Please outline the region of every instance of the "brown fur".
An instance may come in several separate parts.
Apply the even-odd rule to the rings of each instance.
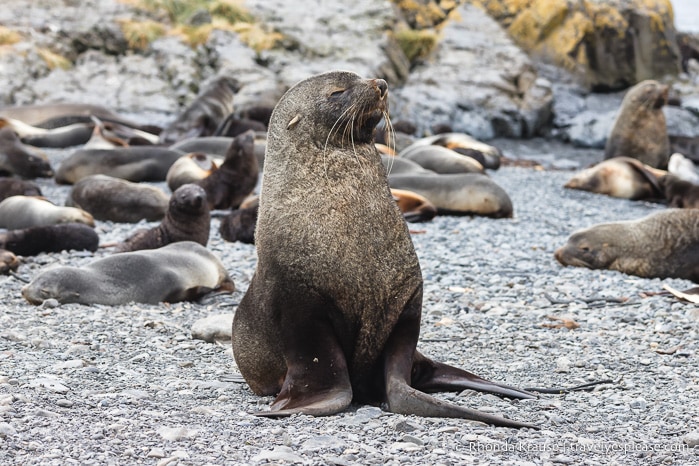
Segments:
[[[45,158],[33,152],[33,150],[22,143],[16,133],[10,127],[0,129],[0,174],[11,176],[18,176],[22,178],[29,179],[53,176],[53,172],[49,163]]]
[[[0,249],[0,274],[7,274],[11,271],[16,271],[19,265],[19,261],[15,254],[10,251],[4,249]]]
[[[681,278],[699,282],[699,210],[691,209],[667,209],[637,220],[603,223],[579,231],[570,236],[566,245],[555,251],[555,257],[561,264],[596,269],[608,269],[642,277]]]
[[[206,194],[201,187],[191,184],[185,184],[176,190],[171,197],[165,217],[159,225],[148,230],[140,230],[117,246],[116,252],[123,252],[147,249],[156,249],[171,243],[181,241],[193,241],[205,246],[208,242],[210,230],[210,213],[206,201]]]
[[[43,196],[40,188],[36,183],[29,181],[13,178],[4,178],[0,178],[0,201],[12,196],[18,195],[29,196]]]
[[[58,252],[66,250],[85,250],[94,252],[98,249],[99,239],[98,235],[92,227],[79,223],[62,224],[30,227],[25,229],[10,230],[5,233],[0,233],[0,247],[22,256],[32,256],[44,252]]]
[[[646,80],[634,86],[628,91],[623,100],[605,147],[605,159],[623,156],[637,159],[643,163],[655,168],[666,169],[671,151],[667,130],[666,120],[662,108],[667,103],[668,93],[668,86],[652,80]]]
[[[664,194],[669,206],[679,208],[690,208],[695,209],[699,208],[699,186],[688,181],[683,180],[673,174],[668,174],[660,179],[660,183],[664,190]]]

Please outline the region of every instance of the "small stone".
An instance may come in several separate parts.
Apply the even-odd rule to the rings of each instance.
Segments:
[[[50,378],[40,378],[36,379],[29,383],[29,387],[35,388],[42,387],[56,393],[66,393],[70,391],[70,389],[61,383],[59,380]]]
[[[556,367],[555,372],[566,373],[570,371],[571,363],[570,359],[564,356],[560,357],[556,360]]]
[[[684,443],[688,445],[688,446],[692,448],[696,448],[699,447],[699,430],[695,430],[685,435],[683,438]]]
[[[192,325],[191,336],[193,339],[197,339],[212,343],[219,341],[230,341],[232,337],[232,328],[233,314],[221,314],[219,315],[214,315],[198,320]]]
[[[637,398],[630,403],[630,407],[633,409],[637,409],[644,410],[647,408],[647,403],[645,399],[641,398]]]
[[[418,430],[422,430],[422,427],[418,424],[408,420],[401,420],[395,423],[394,428],[397,432],[412,432]]]
[[[8,423],[4,422],[0,423],[0,437],[4,437],[13,436],[17,434],[17,431]]]
[[[53,309],[60,306],[60,305],[59,301],[54,298],[50,298],[48,299],[47,299],[41,304],[40,309]]]
[[[74,404],[74,402],[70,400],[66,399],[60,399],[56,401],[56,405],[65,408],[71,408]]]
[[[401,441],[406,442],[412,443],[416,445],[420,446],[424,445],[424,442],[420,439],[414,436],[410,435],[404,435],[401,439]]]
[[[263,451],[259,454],[251,458],[253,462],[269,461],[271,462],[282,461],[287,461],[293,463],[303,463],[303,459],[301,456],[294,454],[292,449],[288,447],[280,446],[275,448],[271,451]]]
[[[158,458],[164,458],[167,456],[166,455],[163,449],[159,448],[154,448],[148,453],[147,457]]]
[[[184,427],[178,427],[170,428],[166,427],[162,427],[157,430],[158,434],[166,440],[172,441],[176,441],[180,440],[194,437],[198,434],[198,430],[194,429],[188,429]]]

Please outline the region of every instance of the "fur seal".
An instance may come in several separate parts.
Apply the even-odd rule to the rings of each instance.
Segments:
[[[464,133],[446,132],[422,138],[414,142],[410,147],[405,149],[406,152],[416,147],[432,145],[444,147],[464,156],[474,159],[487,169],[499,169],[503,155],[499,148],[482,142]],[[403,155],[402,150],[400,155]]]
[[[38,104],[14,106],[0,108],[0,117],[15,119],[32,126],[50,129],[69,125],[75,123],[82,123],[91,121],[91,117],[95,116],[103,120],[118,121],[128,126],[134,127],[138,127],[139,125],[124,118],[106,107],[98,105],[79,103],[50,103],[46,104]]]
[[[15,254],[10,251],[4,249],[0,249],[0,274],[7,274],[11,271],[16,271],[19,265],[19,261]]]
[[[50,225],[62,223],[82,223],[94,227],[94,219],[89,213],[79,208],[58,206],[42,198],[27,196],[11,196],[0,202],[0,228],[13,229],[21,229],[35,226]]]
[[[230,113],[219,126],[214,133],[214,136],[235,137],[244,133],[249,130],[256,132],[264,132],[268,129],[265,124],[255,120],[244,118],[239,118],[232,113]]]
[[[484,168],[482,164],[472,157],[461,155],[451,149],[437,145],[415,145],[403,151],[398,156],[404,159],[409,160],[417,163],[424,168],[440,174],[469,173],[484,173]]]
[[[423,174],[389,175],[388,179],[390,187],[412,191],[426,198],[436,207],[439,214],[452,215],[477,215],[498,218],[511,218],[513,214],[513,207],[509,195],[487,175],[476,173],[468,173],[464,174]]]
[[[66,205],[83,209],[88,212],[97,220],[131,223],[136,223],[143,219],[147,221],[156,221],[163,218],[167,209],[170,197],[157,187],[125,180],[104,175],[92,175],[81,179],[73,185]]]
[[[172,122],[164,128],[160,134],[160,144],[169,145],[188,138],[213,135],[221,123],[233,110],[233,95],[239,90],[240,85],[235,79],[225,76],[217,78],[207,86],[203,90],[187,108]]]
[[[11,230],[0,234],[0,247],[22,256],[32,256],[44,252],[58,252],[66,250],[85,250],[95,252],[99,247],[99,236],[92,227],[81,223],[67,223],[32,227],[24,229]]]
[[[23,143],[36,147],[63,148],[83,144],[89,140],[93,132],[94,123],[76,123],[52,129],[41,128],[32,126],[18,120],[0,117],[0,127],[8,127],[13,129],[18,135]]]
[[[662,188],[664,192],[664,197],[670,207],[683,208],[691,208],[695,209],[699,208],[699,186],[669,173],[659,179],[659,184]]]
[[[16,133],[10,128],[2,128],[0,131],[0,173],[9,176],[18,176],[25,179],[46,178],[53,176],[53,171],[49,163],[45,158],[38,154],[22,143]]]
[[[295,414],[330,415],[344,410],[352,402],[384,402],[390,412],[426,416],[467,418],[498,425],[521,427],[530,425],[440,401],[425,392],[473,388],[519,398],[531,398],[531,393],[486,381],[460,369],[429,360],[416,350],[420,327],[423,282],[418,260],[406,225],[386,183],[386,173],[372,139],[375,126],[388,111],[388,87],[383,79],[363,79],[352,72],[333,71],[308,78],[291,87],[277,104],[271,118],[255,240],[258,253],[257,269],[234,317],[232,347],[238,368],[255,394],[277,396],[270,409],[256,415],[277,417]]]
[[[192,184],[185,184],[177,189],[170,198],[169,205],[165,217],[159,225],[147,230],[140,230],[123,242],[117,245],[116,252],[132,251],[146,249],[155,249],[174,242],[183,241],[194,241],[206,247],[209,238],[210,228],[210,215],[206,199],[206,193],[203,188]]]
[[[206,198],[210,209],[235,209],[254,189],[258,181],[259,171],[258,163],[254,151],[254,131],[248,131],[234,138],[227,152],[223,163],[207,177],[195,183],[206,190]]]
[[[107,256],[82,267],[62,266],[46,269],[37,274],[29,284],[22,288],[22,296],[32,304],[38,305],[51,298],[58,300],[62,304],[71,303],[113,305],[123,305],[132,302],[152,304],[195,300],[212,291],[234,291],[234,284],[219,259],[214,254],[198,243],[185,241],[171,244],[158,249],[132,252]]]
[[[214,172],[223,162],[223,158],[216,157],[200,152],[193,152],[180,157],[170,168],[166,176],[166,182],[171,191],[174,191],[183,184],[194,183],[205,178]]]
[[[258,215],[259,205],[255,205],[245,208],[241,207],[232,211],[221,219],[219,227],[219,233],[222,239],[229,242],[240,242],[248,244],[254,244],[254,237]]]
[[[398,189],[391,189],[391,193],[406,221],[411,222],[422,222],[431,220],[437,215],[437,208],[427,199],[423,196],[411,191]]]
[[[19,179],[2,177],[0,180],[0,201],[12,196],[18,195],[29,196],[43,196],[40,188],[35,182]]]
[[[381,155],[382,162],[389,175],[410,174],[429,173],[434,174],[435,172],[424,168],[416,162],[396,156]]]
[[[653,80],[645,80],[632,87],[624,97],[605,146],[605,159],[622,156],[634,158],[651,167],[663,169],[667,168],[668,160],[670,153],[670,144],[667,131],[666,118],[661,108],[667,103],[668,93],[668,86]]]
[[[181,151],[186,153],[199,152],[216,157],[216,156],[225,157],[231,145],[233,138],[220,136],[210,136],[187,139],[171,146],[170,149]],[[266,147],[266,133],[255,132],[254,139],[254,152],[258,162],[259,170],[263,169],[265,149]]]
[[[634,200],[647,199],[659,199],[663,197],[662,190],[658,183],[658,178],[665,173],[640,162],[636,159],[627,157],[615,157],[596,164],[577,173],[563,186],[566,188],[587,191],[619,198]]]
[[[568,238],[567,244],[555,251],[555,258],[563,265],[601,269],[615,270],[628,274],[650,278],[681,278],[699,282],[699,210],[691,209],[667,209],[636,220],[631,220],[598,224],[574,233]]]
[[[161,147],[141,146],[132,146],[109,149],[84,149],[76,151],[63,161],[56,172],[55,179],[58,184],[72,184],[89,175],[102,174],[135,182],[146,181],[164,181],[169,169],[176,160],[185,154],[179,151]]]

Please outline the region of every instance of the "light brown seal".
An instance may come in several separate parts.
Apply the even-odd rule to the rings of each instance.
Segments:
[[[573,233],[569,238],[566,245],[555,251],[555,257],[561,264],[594,269],[608,269],[642,277],[681,278],[699,282],[699,210],[691,209],[669,209],[646,216],[640,219],[599,224]]]
[[[296,84],[280,99],[271,117],[256,236],[258,259],[256,271],[234,317],[232,345],[237,366],[255,394],[277,396],[269,411],[255,413],[267,416],[285,416],[294,414],[329,415],[342,411],[352,402],[384,402],[390,412],[424,416],[468,418],[512,428],[529,425],[437,400],[425,392],[474,388],[513,397],[530,398],[530,393],[488,382],[460,369],[432,361],[416,350],[422,305],[422,278],[419,263],[406,225],[386,183],[386,174],[373,141],[374,128],[387,111],[387,83],[380,79],[364,79],[351,72],[336,71],[314,76]]]
[[[170,168],[166,176],[166,181],[169,188],[173,192],[179,187],[185,184],[197,182],[205,178],[215,171],[223,162],[223,157],[216,157],[200,152],[193,152],[180,157]]]
[[[500,149],[496,147],[482,142],[464,133],[450,132],[446,132],[422,138],[416,141],[409,147],[404,150],[407,151],[416,147],[429,145],[440,146],[451,150],[463,156],[471,158],[479,162],[484,168],[491,169],[497,169],[501,166],[502,153]]]
[[[624,97],[605,146],[605,159],[622,156],[634,158],[651,167],[663,169],[667,168],[668,159],[671,154],[666,122],[662,107],[666,104],[668,96],[668,86],[653,80],[645,80],[630,88]]]
[[[18,259],[15,254],[10,251],[4,249],[0,249],[0,274],[7,274],[11,272],[17,270],[20,263]]]
[[[97,220],[130,223],[136,223],[143,219],[147,221],[156,221],[163,218],[167,209],[170,197],[157,187],[140,183],[135,183],[125,180],[104,175],[92,175],[81,179],[72,186],[66,205],[83,209],[88,212]]]
[[[188,107],[172,122],[164,128],[160,134],[160,144],[169,145],[189,138],[213,135],[218,127],[233,110],[233,98],[241,85],[234,79],[226,76],[222,76],[209,83]]]
[[[83,267],[61,266],[46,269],[37,274],[30,283],[22,288],[22,295],[28,302],[38,305],[52,298],[62,304],[69,303],[115,305],[123,305],[132,302],[154,304],[161,302],[192,301],[212,291],[234,291],[234,284],[217,256],[198,243],[190,242],[177,242],[158,249],[116,254],[96,260]]]
[[[203,188],[193,184],[185,184],[177,189],[171,196],[165,217],[159,225],[147,230],[140,230],[118,245],[115,251],[120,252],[159,248],[170,243],[181,241],[193,241],[205,246],[208,242],[210,230],[210,214],[206,199],[206,193]]]
[[[658,183],[658,178],[665,173],[640,162],[641,161],[628,157],[615,157],[596,164],[577,173],[563,186],[566,188],[580,190],[631,200],[650,199],[659,199],[663,197],[662,190]]]
[[[513,214],[512,202],[506,191],[485,174],[472,173],[464,174],[418,174],[390,175],[388,179],[391,188],[403,189],[415,192],[430,201],[438,209],[438,214],[449,215],[477,215],[498,218],[511,218]]]
[[[22,229],[10,230],[4,233],[0,233],[0,247],[22,256],[32,256],[44,252],[58,252],[66,250],[85,250],[94,252],[98,249],[99,241],[98,235],[92,227],[81,223],[68,223],[52,225],[38,226]]]
[[[0,228],[13,229],[21,229],[35,226],[50,225],[62,223],[82,223],[94,227],[94,219],[89,213],[77,208],[57,206],[45,199],[36,197],[26,196],[11,196],[0,202]]]
[[[410,147],[399,154],[400,158],[413,161],[417,163],[424,168],[440,174],[469,173],[484,173],[484,166],[473,157],[461,155],[451,149],[437,145],[416,145]]]

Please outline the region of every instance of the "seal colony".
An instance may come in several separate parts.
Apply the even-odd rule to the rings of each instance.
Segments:
[[[456,391],[469,388],[514,398],[534,398],[529,392],[487,381],[463,370],[427,359],[416,349],[420,326],[423,282],[419,263],[406,225],[388,187],[386,173],[373,140],[376,125],[388,112],[388,87],[383,79],[364,79],[352,72],[334,71],[306,78],[288,90],[275,107],[270,121],[256,234],[257,269],[234,317],[232,344],[235,360],[248,385],[256,394],[277,396],[270,409],[256,415],[277,417],[301,413],[319,416],[335,414],[347,408],[351,402],[385,403],[390,412],[423,416],[464,418],[507,427],[534,427],[528,424],[443,402],[425,392]]]

